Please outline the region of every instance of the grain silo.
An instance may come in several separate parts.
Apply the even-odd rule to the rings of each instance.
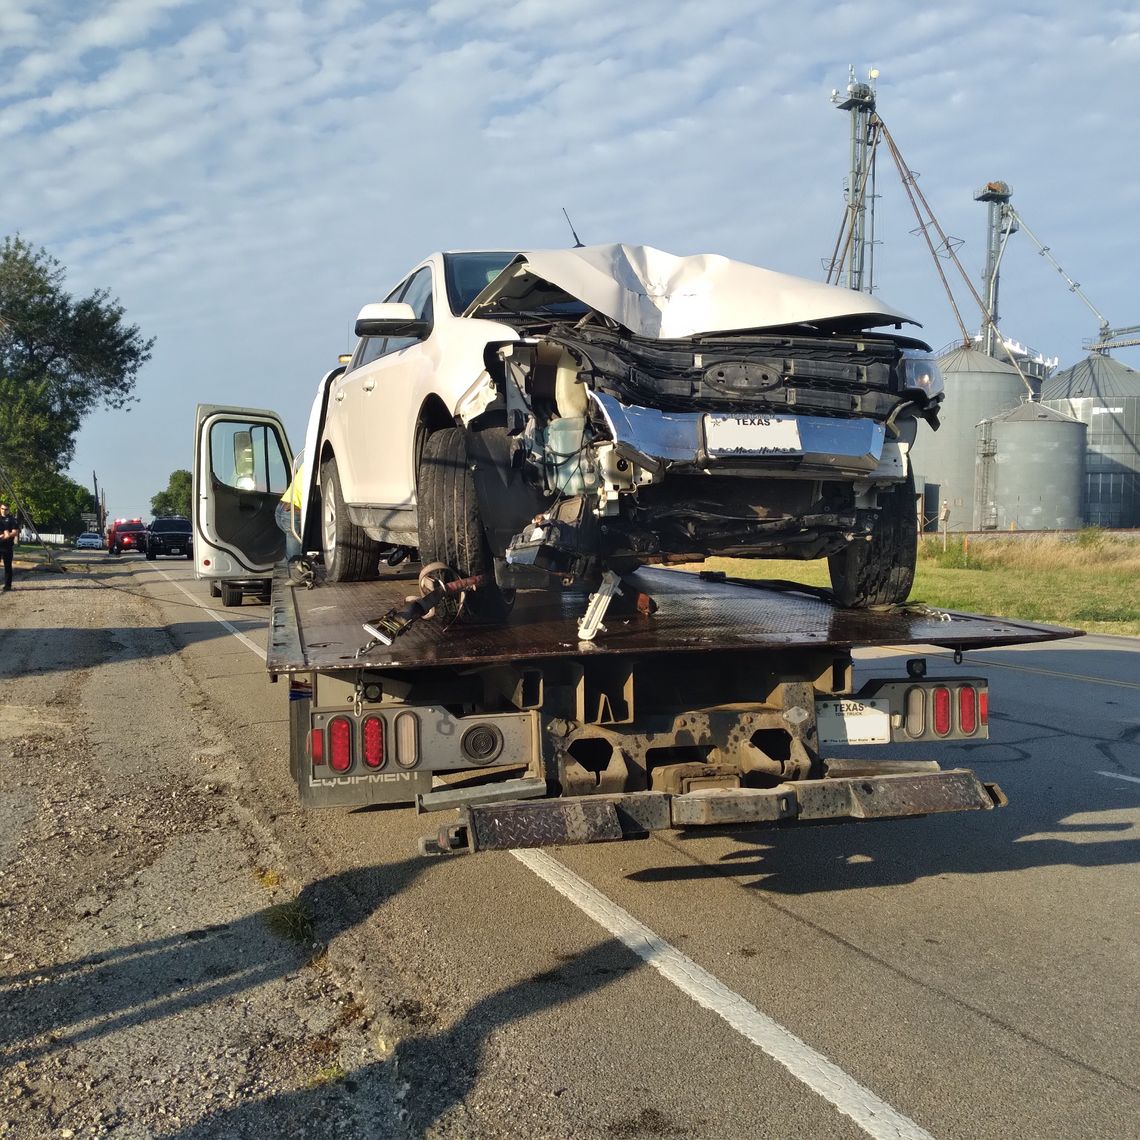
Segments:
[[[1026,403],[977,425],[977,467],[975,516],[978,530],[1045,530],[1076,529],[1083,525],[1082,502],[1086,425],[1078,419],[1035,403]]]
[[[950,508],[944,524],[951,530],[979,529],[979,523],[975,516],[975,465],[977,424],[1018,406],[1028,394],[1024,383],[1012,365],[973,348],[959,347],[942,356],[938,362],[946,385],[938,432],[921,432],[911,454],[918,484],[923,487],[923,514],[928,526],[935,524],[943,507]]]
[[[1140,528],[1140,373],[1101,353],[1095,352],[1077,364],[1057,374],[1042,387],[1042,405],[1075,417],[1087,424],[1084,506],[1085,524],[1113,528]]]

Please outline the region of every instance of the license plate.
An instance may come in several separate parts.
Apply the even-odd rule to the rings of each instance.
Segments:
[[[891,742],[889,701],[883,700],[859,700],[823,700],[816,703],[818,736],[821,744],[878,744]]]
[[[705,414],[705,439],[708,452],[715,455],[777,456],[802,454],[802,448],[797,417],[769,415],[735,415]]]
[[[178,554],[182,553],[182,548],[179,546],[170,546],[170,553],[174,554]]]

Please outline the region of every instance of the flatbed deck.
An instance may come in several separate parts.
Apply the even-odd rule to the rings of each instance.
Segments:
[[[595,642],[579,642],[576,623],[586,609],[586,594],[572,591],[521,591],[509,621],[501,625],[445,625],[435,620],[420,621],[388,647],[379,643],[360,653],[369,640],[362,627],[417,593],[417,568],[393,572],[378,581],[338,584],[323,581],[320,569],[313,589],[291,585],[283,564],[275,572],[267,665],[270,673],[367,668],[386,670],[601,655],[806,649],[850,650],[860,647],[913,644],[967,650],[1077,637],[1080,631],[1001,618],[932,610],[919,604],[880,610],[844,610],[816,595],[760,582],[713,580],[688,571],[642,568],[631,579],[656,601],[659,609],[650,617],[611,609]]]

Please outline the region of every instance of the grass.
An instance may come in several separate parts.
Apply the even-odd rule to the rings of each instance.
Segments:
[[[270,931],[280,937],[301,945],[314,945],[316,938],[316,932],[313,917],[303,903],[293,900],[268,907],[263,913],[264,922]]]
[[[1140,636],[1140,542],[1118,537],[1094,527],[1069,535],[1037,534],[1012,538],[950,537],[944,552],[941,538],[925,538],[921,542],[914,586],[909,600],[941,608],[1076,627],[1091,632]],[[700,568],[718,570],[737,577],[786,579],[820,587],[829,585],[826,559],[809,562],[730,559],[710,559]]]
[[[317,1088],[342,1081],[347,1075],[345,1068],[338,1062],[334,1062],[319,1069],[309,1078],[307,1083],[309,1088]]]

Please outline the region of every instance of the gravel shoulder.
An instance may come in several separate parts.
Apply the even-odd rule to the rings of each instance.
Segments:
[[[281,852],[263,819],[243,807],[243,765],[151,602],[75,565],[64,574],[24,573],[0,603],[0,1134],[6,1138],[405,1135],[404,1085],[394,1067],[384,1018],[370,1009],[360,984],[318,940],[311,899],[289,878]]]

